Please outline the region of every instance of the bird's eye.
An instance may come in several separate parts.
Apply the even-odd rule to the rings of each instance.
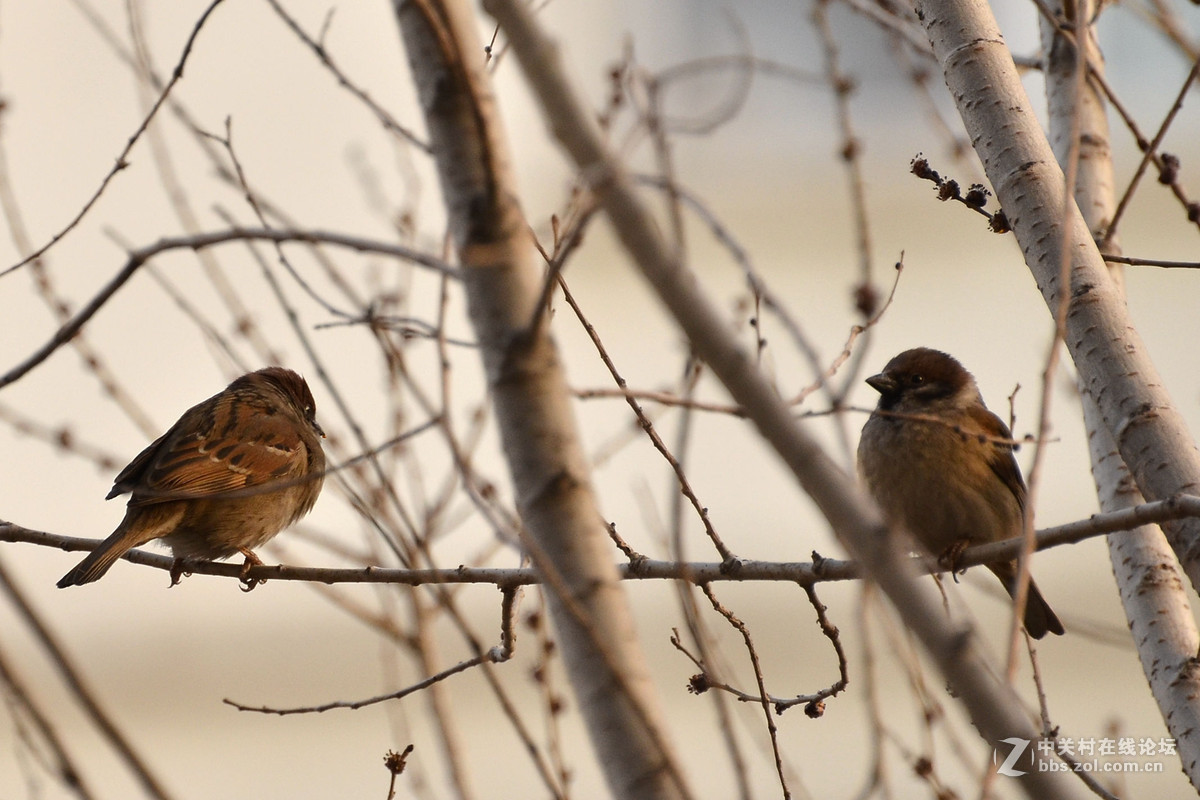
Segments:
[[[923,375],[919,374],[913,374],[910,379],[911,383],[918,386],[924,383],[925,379]]]

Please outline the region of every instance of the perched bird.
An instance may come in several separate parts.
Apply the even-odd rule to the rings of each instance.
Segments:
[[[246,557],[246,568],[261,563],[252,551],[311,510],[322,486],[326,462],[320,440],[325,434],[315,420],[315,402],[306,381],[293,371],[280,367],[270,367],[238,377],[223,391],[186,411],[173,427],[142,451],[117,477],[106,499],[130,492],[126,515],[114,532],[56,584],[61,588],[97,581],[127,550],[161,538],[172,550],[176,559],[218,559],[240,552]]]
[[[974,378],[954,357],[926,347],[903,351],[866,382],[880,393],[879,403],[863,428],[858,450],[858,470],[866,486],[889,521],[904,528],[935,556],[951,555],[965,545],[999,541],[1023,535],[1027,491],[1014,455],[1009,427],[986,408]],[[1039,640],[1049,632],[1061,635],[1065,629],[1031,580],[1023,619],[1028,633]],[[1011,596],[1015,595],[1018,563],[1014,560],[987,564],[1000,579]]]

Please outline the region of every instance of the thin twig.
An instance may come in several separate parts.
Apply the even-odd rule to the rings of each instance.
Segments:
[[[334,77],[339,85],[359,100],[373,113],[384,128],[425,153],[432,153],[430,145],[397,121],[383,108],[371,98],[369,94],[349,78],[333,61],[324,43],[329,17],[322,29],[319,41],[315,40],[306,33],[295,18],[290,15],[276,0],[267,0],[272,9],[306,46],[310,48],[321,63]]]
[[[73,219],[51,237],[49,241],[26,256],[15,264],[0,272],[0,278],[41,257],[52,247],[75,228],[95,205],[117,174],[129,166],[128,156],[166,101],[175,86],[182,78],[185,65],[201,30],[216,8],[224,0],[215,0],[202,12],[191,32],[169,80],[151,109],[127,142],[109,173],[103,178],[97,189]]]
[[[452,676],[477,666],[490,658],[486,654],[465,660],[423,680],[395,692],[355,701],[335,701],[320,705],[288,708],[278,708],[266,706],[251,706],[226,698],[222,702],[240,711],[247,711],[282,716],[316,713],[321,713],[336,709],[347,709],[354,710],[392,700],[397,700],[430,687]]]
[[[257,240],[284,242],[324,243],[356,250],[392,256],[457,277],[460,271],[416,249],[340,234],[315,231],[250,229],[231,229],[192,236],[164,238],[153,244],[130,252],[123,268],[44,345],[19,364],[0,376],[0,389],[20,379],[72,338],[149,259],[168,251],[178,249],[199,249],[229,242],[245,242]]]
[[[717,532],[709,516],[707,507],[699,500],[680,464],[668,448],[636,400],[626,395],[626,400],[652,444],[675,474],[680,490],[692,505],[714,547],[725,562],[732,562],[735,557]],[[564,279],[559,275],[559,285],[565,298],[584,328],[609,372],[620,389],[625,389],[626,383],[604,346],[595,328],[586,317],[570,291]]]
[[[1098,244],[1102,248],[1106,247],[1111,241],[1116,232],[1118,223],[1125,212],[1146,169],[1153,160],[1158,166],[1162,175],[1163,163],[1158,153],[1158,149],[1175,117],[1181,109],[1185,98],[1200,74],[1200,60],[1196,60],[1178,92],[1174,102],[1164,118],[1153,140],[1143,148],[1143,155],[1125,191],[1119,201],[1102,239]]]
[[[354,710],[387,701],[399,699],[430,687],[452,676],[484,663],[501,663],[511,659],[515,645],[513,618],[515,587],[504,587],[502,591],[501,613],[502,617],[500,642],[497,646],[397,691],[361,700],[351,701],[337,701],[315,706],[287,708],[274,708],[265,706],[253,707],[226,698],[222,701],[240,711],[251,711],[282,716],[323,712],[341,708]]]
[[[779,779],[784,798],[790,798],[791,794],[786,778],[778,738],[778,730],[774,720],[774,715],[765,684],[765,679],[754,643],[748,627],[730,610],[723,606],[716,597],[710,584],[705,583],[700,587],[716,611],[728,621],[741,635],[751,663],[759,694],[759,704],[763,711],[777,774]]]
[[[1166,268],[1200,269],[1200,262],[1192,261],[1179,261],[1152,259],[1126,256],[1115,254],[1101,254],[1105,261],[1113,263],[1118,263],[1136,266],[1152,266]]]

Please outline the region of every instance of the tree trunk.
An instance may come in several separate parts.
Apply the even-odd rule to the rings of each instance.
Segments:
[[[1193,786],[1200,787],[1200,686],[1193,662],[1200,640],[1176,558],[1161,530],[1152,524],[1106,537],[1119,593],[1144,672],[1170,732],[1177,742],[1180,761]],[[1075,37],[1064,36],[1052,22],[1042,19],[1042,31],[1050,140],[1058,160],[1066,172],[1074,146],[1076,167],[1075,200],[1095,242],[1106,241],[1105,252],[1120,255],[1119,238],[1108,231],[1116,206],[1106,103],[1093,81],[1080,84]],[[1094,477],[1102,511],[1108,512],[1136,506],[1144,501],[1102,420],[1097,399],[1082,380],[1080,389]],[[1092,24],[1074,27],[1085,34],[1082,39],[1091,70],[1102,77],[1104,67],[1087,4],[1070,6]],[[1124,296],[1123,267],[1111,264],[1108,271],[1118,292]],[[1073,24],[1061,7],[1056,10],[1065,23]]]
[[[542,577],[558,644],[599,761],[613,794],[619,798],[679,798],[689,796],[670,746],[613,557],[613,550],[590,483],[590,471],[580,443],[563,369],[555,345],[536,310],[545,279],[536,266],[531,238],[519,207],[506,144],[473,15],[461,0],[396,0],[396,12],[425,115],[455,246],[463,267],[469,312],[482,352],[484,367],[525,533],[522,542]]]
[[[1158,501],[1179,493],[1195,493],[1200,485],[1200,455],[1183,419],[1171,401],[1146,348],[1133,325],[1116,282],[1111,279],[1080,210],[1065,195],[1064,178],[1019,79],[1017,71],[988,5],[982,0],[922,0],[915,5],[969,135],[1016,236],[1027,263],[1052,313],[1057,313],[1062,292],[1066,292],[1065,343],[1075,363],[1083,389],[1096,399],[1100,415],[1145,498]],[[1200,586],[1200,520],[1187,519],[1165,525],[1168,539],[1193,586]]]

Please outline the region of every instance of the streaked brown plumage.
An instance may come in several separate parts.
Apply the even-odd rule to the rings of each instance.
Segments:
[[[326,463],[320,441],[324,434],[315,419],[315,403],[306,381],[294,372],[280,367],[270,367],[239,377],[223,391],[186,411],[173,427],[146,448],[118,475],[106,500],[130,491],[126,516],[113,533],[56,584],[61,588],[97,581],[127,550],[161,538],[177,559],[219,559],[242,552],[250,565],[258,560],[251,551],[311,511],[322,486]]]
[[[952,356],[927,348],[918,348],[896,355],[881,372],[866,381],[881,394],[878,405],[864,426],[858,450],[859,475],[887,518],[903,527],[934,555],[941,555],[964,543],[983,544],[1023,535],[1027,491],[1014,455],[1009,427],[986,408],[973,376]],[[1063,635],[1064,628],[1031,579],[1023,623],[1031,636],[1040,639],[1048,632]],[[1018,564],[1015,560],[988,564],[1011,595],[1015,593]]]

